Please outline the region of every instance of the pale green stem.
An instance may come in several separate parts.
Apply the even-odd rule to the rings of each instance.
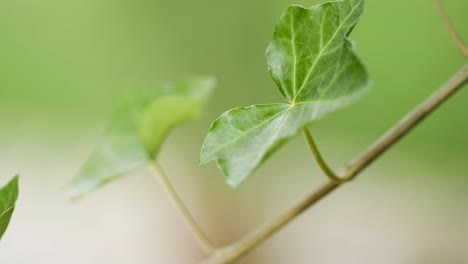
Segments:
[[[457,32],[454,27],[452,23],[448,17],[442,4],[440,0],[435,0],[435,1],[443,22],[452,40],[458,49],[463,55],[464,57],[468,57],[468,49],[464,44],[462,40]]]
[[[343,170],[339,177],[351,180],[372,163],[376,159],[423,120],[426,116],[435,110],[452,95],[466,84],[468,80],[468,66],[465,66],[436,92],[405,117],[384,135],[362,155]],[[231,263],[237,260],[252,250],[279,230],[296,218],[303,212],[325,197],[345,182],[338,182],[330,181],[301,201],[283,214],[252,231],[236,242],[221,249],[217,250],[213,256],[205,261],[204,264],[218,264]]]
[[[206,254],[211,255],[215,253],[216,249],[203,231],[185,205],[172,184],[164,171],[160,165],[157,161],[153,161],[150,166],[156,173],[156,178],[160,181],[163,188],[166,192],[180,213],[183,217],[189,228],[192,232],[197,240],[197,241],[202,249]]]
[[[302,131],[304,137],[307,143],[317,162],[319,166],[329,179],[334,182],[340,182],[344,181],[340,177],[336,175],[326,162],[322,156],[313,138],[308,129],[304,128]]]
[[[443,87],[438,90],[397,123],[394,127],[390,129],[380,138],[366,151],[347,166],[340,176],[352,179],[359,173],[366,168],[383,153],[403,137],[430,114],[435,110],[444,102],[463,87],[468,81],[468,65],[464,65],[462,69],[453,76]]]

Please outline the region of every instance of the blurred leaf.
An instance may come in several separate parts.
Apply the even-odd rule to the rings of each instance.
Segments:
[[[344,1],[327,3],[309,8],[305,8],[297,5],[290,6],[280,19],[276,27],[273,39],[266,51],[269,72],[283,95],[288,102],[283,104],[254,105],[250,107],[233,109],[223,114],[215,121],[210,129],[201,151],[201,164],[216,161],[219,167],[227,177],[229,185],[236,187],[281,145],[298,134],[301,130],[313,121],[338,108],[343,107],[362,94],[369,82],[367,72],[353,50],[353,46],[347,38],[363,13],[364,0],[349,0]]]
[[[7,228],[14,210],[16,201],[18,196],[18,176],[15,176],[10,182],[0,189],[0,240]]]
[[[108,182],[116,179],[134,169],[143,166],[156,157],[165,138],[170,129],[181,123],[198,118],[200,116],[203,104],[207,99],[215,87],[215,80],[211,78],[195,78],[180,83],[163,85],[160,89],[155,92],[141,96],[123,106],[115,113],[112,121],[100,144],[82,168],[78,176],[72,183],[71,197],[76,198],[96,189]]]

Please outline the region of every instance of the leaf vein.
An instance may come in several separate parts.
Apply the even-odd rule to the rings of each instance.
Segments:
[[[269,118],[247,130],[244,131],[244,133],[235,138],[234,139],[227,142],[218,147],[214,150],[211,153],[205,160],[211,160],[214,155],[221,149],[235,142],[241,138],[245,137],[249,132],[254,130],[259,127],[269,122],[277,117],[281,114],[283,113],[283,111],[279,111],[279,112],[275,114]]]
[[[12,206],[10,207],[5,210],[0,214],[0,218],[4,217],[8,212],[12,211],[15,207],[16,206]]]
[[[297,75],[296,71],[297,65],[297,57],[295,43],[295,35],[294,24],[295,22],[293,13],[291,13],[291,24],[290,28],[291,32],[291,44],[293,56],[293,97],[296,93],[296,81]]]
[[[294,103],[297,97],[303,89],[308,81],[319,60],[322,58],[323,53],[329,46],[338,35],[338,34],[345,23],[359,6],[362,2],[358,2],[358,3],[350,12],[346,17],[340,24],[332,36],[323,49],[322,48],[313,63],[304,80],[301,85],[301,86],[296,94],[294,96],[293,101]]]

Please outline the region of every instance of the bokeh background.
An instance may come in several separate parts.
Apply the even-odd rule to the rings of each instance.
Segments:
[[[198,167],[199,149],[212,120],[229,108],[257,103],[281,102],[281,96],[267,72],[264,53],[278,18],[288,5],[295,3],[310,6],[324,1],[284,0],[230,1],[200,0],[196,1],[126,0],[16,0],[0,1],[0,183],[21,172],[21,194],[9,229],[0,244],[0,263],[7,264],[198,263],[204,256],[149,171],[142,169],[75,203],[67,201],[67,185],[98,141],[116,104],[134,89],[162,80],[175,80],[194,74],[211,74],[219,78],[219,86],[202,120],[177,128],[170,136],[161,153],[160,160],[191,210],[216,245],[228,244],[264,221],[281,213],[325,181],[300,137],[285,146],[237,190],[230,189],[214,165]],[[468,263],[468,88],[461,91],[367,170],[354,182],[336,192],[297,219],[238,263],[360,263],[457,264]],[[442,24],[433,2],[426,0],[400,0],[386,1],[368,0],[364,17],[352,34],[359,54],[367,65],[374,82],[373,90],[359,102],[316,123],[311,128],[325,155],[336,168],[358,154],[401,117],[443,83],[466,62],[457,52]],[[460,35],[468,39],[467,14],[468,0],[447,0],[443,2]]]

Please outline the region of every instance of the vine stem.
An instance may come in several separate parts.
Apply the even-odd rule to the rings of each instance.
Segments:
[[[380,138],[366,151],[359,157],[348,165],[338,176],[345,179],[351,180],[366,168],[382,154],[423,120],[429,114],[435,110],[452,95],[466,84],[468,80],[468,65],[466,65],[437,91],[411,112]],[[242,257],[297,217],[303,212],[318,202],[339,187],[345,183],[345,181],[335,181],[331,180],[324,185],[277,218],[270,221],[254,230],[236,242],[218,250],[208,259],[202,263],[209,264],[232,263]]]
[[[152,161],[150,167],[155,173],[156,178],[160,181],[161,185],[174,204],[177,209],[180,213],[184,219],[189,228],[192,232],[201,248],[205,253],[209,255],[213,255],[216,251],[216,249],[198,224],[193,216],[189,211],[185,205],[167,176],[165,172],[157,161]]]
[[[455,44],[458,49],[462,54],[464,57],[468,57],[468,49],[464,44],[459,35],[455,29],[452,23],[448,17],[444,8],[440,0],[435,0],[435,2],[441,16],[443,22],[452,40]]]
[[[338,182],[345,181],[345,179],[341,179],[338,175],[335,174],[328,164],[327,164],[317,146],[311,134],[308,129],[304,128],[302,131],[304,137],[309,147],[322,171],[327,175],[330,180],[334,182]]]
[[[447,83],[434,93],[399,122],[379,139],[366,151],[360,156],[349,164],[342,173],[344,177],[354,178],[359,173],[367,167],[394,144],[411,130],[437,108],[465,85],[468,80],[468,65],[464,65],[462,69],[455,74]]]

